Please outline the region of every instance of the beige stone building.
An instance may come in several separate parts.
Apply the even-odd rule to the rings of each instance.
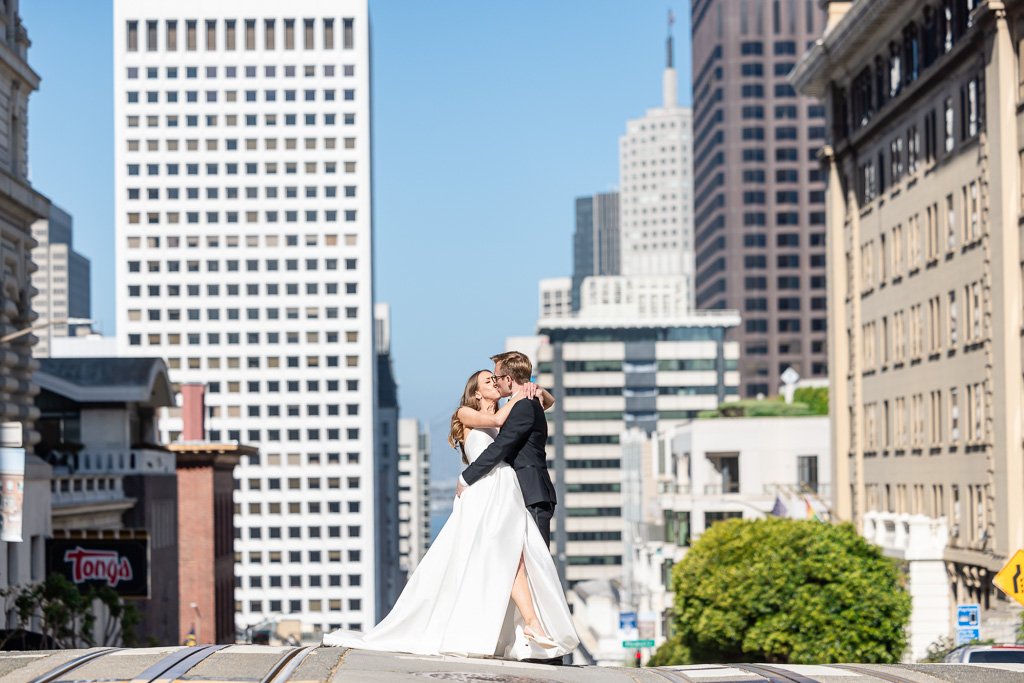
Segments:
[[[0,82],[0,239],[0,258],[2,262],[2,305],[0,309],[0,336],[10,335],[32,326],[37,317],[30,305],[34,291],[30,283],[30,275],[35,269],[30,252],[36,243],[30,232],[33,222],[49,216],[49,201],[33,189],[28,179],[28,97],[39,85],[39,77],[27,64],[27,54],[30,42],[18,12],[18,0],[9,0],[0,7],[0,37],[6,49],[0,50],[0,70],[4,77]],[[0,421],[23,422],[25,443],[30,446],[39,440],[31,425],[38,415],[32,399],[38,391],[30,379],[38,364],[32,358],[32,347],[36,340],[35,335],[27,334],[3,343],[0,355]]]
[[[983,607],[981,638],[1012,639],[1010,628],[1019,609],[991,587],[992,576],[1024,542],[1024,450],[1022,446],[1022,206],[1021,164],[1024,160],[1024,3],[943,0],[826,2],[827,22],[824,37],[805,54],[790,77],[798,91],[824,100],[829,123],[821,160],[827,172],[827,265],[835,509],[892,555],[907,560],[914,607],[911,624],[911,652],[917,658],[936,637],[953,635],[956,605],[978,603]]]

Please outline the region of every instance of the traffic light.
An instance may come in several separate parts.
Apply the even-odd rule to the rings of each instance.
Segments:
[[[635,667],[637,668],[641,668],[642,664],[641,663],[641,658],[642,656],[640,651],[639,650],[636,652],[635,659]]]

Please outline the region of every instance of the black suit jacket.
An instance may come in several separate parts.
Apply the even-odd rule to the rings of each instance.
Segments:
[[[555,491],[548,472],[546,461],[547,422],[539,399],[521,400],[514,405],[494,442],[485,449],[463,472],[462,477],[468,485],[472,485],[502,461],[508,462],[516,472],[520,482],[525,504],[529,506],[538,503],[556,503]]]

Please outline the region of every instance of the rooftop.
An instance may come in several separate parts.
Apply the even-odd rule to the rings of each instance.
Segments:
[[[37,384],[42,388],[81,403],[119,403],[134,402],[158,406],[171,406],[174,402],[172,389],[164,360],[157,358],[120,358],[100,357],[96,358],[47,358],[39,359],[40,366],[34,377]]]

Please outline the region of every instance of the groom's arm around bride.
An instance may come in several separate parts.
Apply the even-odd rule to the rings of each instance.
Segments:
[[[472,485],[504,460],[510,460],[523,446],[529,437],[534,423],[534,408],[531,404],[537,399],[519,401],[513,406],[509,415],[494,441],[463,471],[457,492],[460,496],[463,489],[462,482],[467,486]]]

